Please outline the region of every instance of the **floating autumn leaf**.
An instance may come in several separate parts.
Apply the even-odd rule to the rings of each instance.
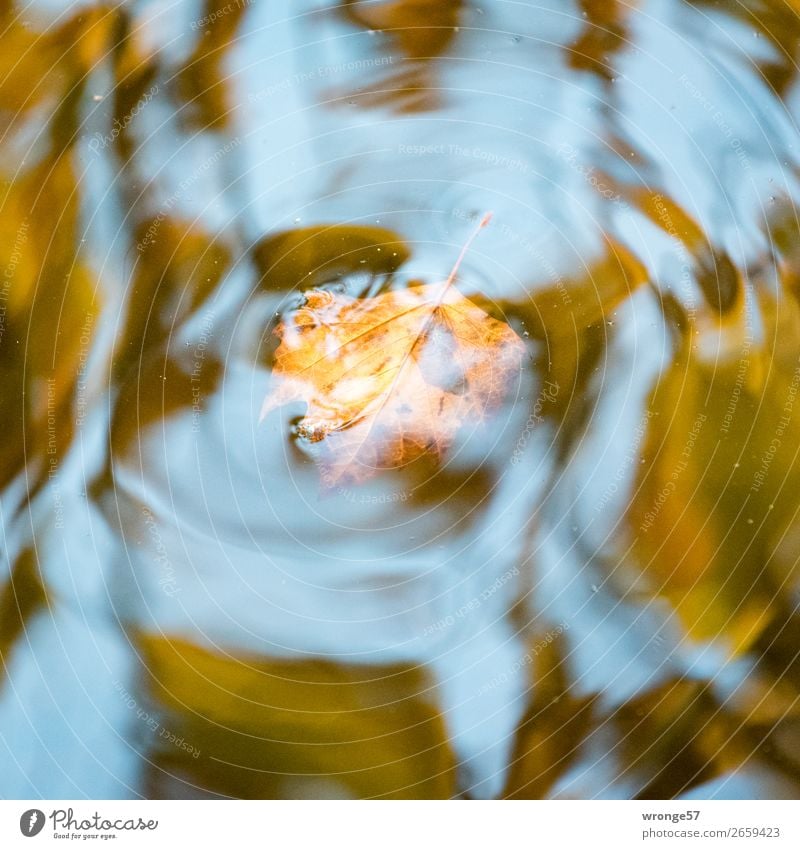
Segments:
[[[316,459],[321,470],[323,489],[363,482],[384,469],[397,468],[426,455],[441,459],[464,422],[480,423],[499,407],[520,370],[525,348],[520,338],[507,324],[492,317],[453,288],[458,268],[473,238],[490,219],[487,214],[468,240],[447,280],[362,299],[320,290],[307,292],[304,305],[282,321],[276,332],[280,339],[273,372],[275,383],[262,405],[261,420],[274,409],[294,400],[306,401],[307,409],[297,433],[317,446]]]

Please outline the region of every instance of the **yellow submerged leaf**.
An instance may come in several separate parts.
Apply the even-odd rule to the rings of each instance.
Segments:
[[[316,659],[294,660],[210,650],[179,638],[141,633],[136,640],[146,664],[153,714],[159,716],[158,731],[152,739],[150,793],[154,798],[184,797],[202,787],[207,793],[228,797],[258,799],[332,797],[400,799],[451,799],[456,793],[455,759],[447,740],[445,722],[431,699],[431,683],[423,668],[409,664],[367,665],[337,663]]]

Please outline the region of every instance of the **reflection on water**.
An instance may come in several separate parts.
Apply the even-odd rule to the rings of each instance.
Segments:
[[[800,789],[800,584],[799,579],[800,309],[797,129],[799,10],[785,2],[452,2],[407,0],[227,5],[208,0],[203,8],[83,4],[68,11],[1,3],[0,395],[6,431],[0,450],[4,567],[0,596],[2,795],[14,797],[795,797]],[[324,494],[310,448],[294,430],[304,405],[290,404],[257,423],[277,345],[274,330],[312,287],[361,298],[443,279],[476,219],[488,209],[495,219],[464,261],[457,289],[524,339],[526,368],[481,440],[462,438],[443,462],[409,467]]]

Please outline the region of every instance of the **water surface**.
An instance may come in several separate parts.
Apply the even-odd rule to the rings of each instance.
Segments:
[[[800,357],[798,295],[798,17],[785,2],[436,2],[425,0],[218,5],[196,3],[2,5],[0,384],[7,434],[0,447],[4,571],[0,600],[2,795],[9,797],[797,798],[800,671],[798,476]],[[495,215],[459,270],[458,289],[514,328],[526,345],[525,368],[485,430],[466,428],[444,462],[389,472],[324,495],[312,448],[295,431],[304,405],[290,404],[258,423],[277,348],[275,329],[313,287],[363,298],[445,278],[474,224],[489,210]]]

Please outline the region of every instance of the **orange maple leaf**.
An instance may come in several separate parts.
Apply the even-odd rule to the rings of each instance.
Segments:
[[[273,375],[275,383],[262,406],[260,421],[272,410],[294,400],[305,400],[308,409],[296,430],[310,443],[321,443],[316,456],[324,489],[363,482],[382,470],[400,467],[424,455],[444,456],[464,422],[480,423],[501,404],[515,377],[519,376],[526,347],[509,325],[492,317],[453,288],[458,268],[475,235],[491,219],[487,214],[467,242],[447,280],[361,299],[317,289],[306,293],[304,305],[283,320],[275,332],[282,339],[275,356]]]

